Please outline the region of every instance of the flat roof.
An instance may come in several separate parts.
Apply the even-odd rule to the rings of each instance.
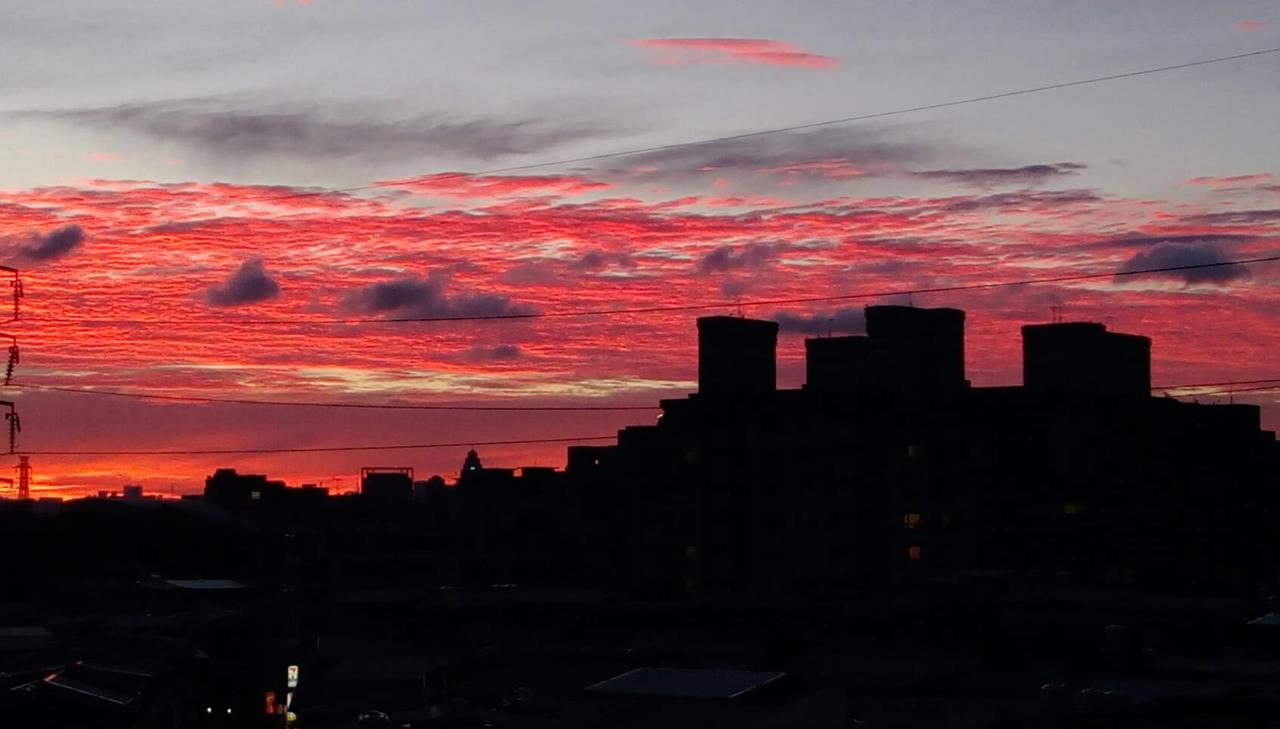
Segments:
[[[1272,612],[1248,622],[1249,625],[1264,625],[1271,626],[1280,625],[1280,612]]]
[[[198,590],[228,590],[243,589],[247,586],[237,581],[229,579],[167,579],[164,584],[181,589]]]
[[[786,673],[750,671],[727,669],[689,669],[641,667],[587,687],[588,691],[604,693],[657,697],[682,698],[730,699],[738,698],[785,677]]]

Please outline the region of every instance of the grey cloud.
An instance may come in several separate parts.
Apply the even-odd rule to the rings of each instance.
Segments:
[[[523,352],[517,345],[507,344],[500,344],[495,346],[476,346],[469,350],[466,355],[467,361],[476,362],[509,361],[523,358]]]
[[[782,167],[821,160],[846,160],[854,164],[877,165],[893,165],[920,161],[933,158],[937,151],[933,146],[919,142],[898,138],[885,129],[860,127],[856,128],[828,128],[811,131],[752,136],[677,147],[627,157],[628,163],[639,167],[653,167],[665,173],[697,172],[705,168],[732,171],[752,171]]]
[[[384,314],[412,317],[468,317],[528,315],[535,312],[531,307],[515,304],[507,296],[484,293],[463,293],[451,295],[446,292],[447,280],[440,276],[416,277],[410,276],[369,285],[352,291],[344,298],[343,305],[347,310],[368,314]]]
[[[1062,162],[1061,163],[1028,165],[1010,168],[982,168],[926,170],[911,173],[913,177],[957,183],[983,188],[1009,184],[1032,185],[1044,184],[1058,178],[1074,175],[1088,166],[1080,163]]]
[[[65,257],[82,245],[86,237],[82,227],[73,224],[61,227],[45,234],[32,234],[25,244],[21,245],[16,252],[19,257],[32,261],[42,262],[55,260]]]
[[[760,268],[773,261],[777,254],[777,246],[759,243],[751,243],[737,248],[730,246],[719,246],[704,256],[698,263],[698,271],[705,274],[730,271],[747,268]]]
[[[1136,253],[1121,266],[1118,272],[1123,273],[1149,269],[1222,263],[1229,260],[1219,245],[1211,242],[1199,243],[1161,242],[1146,250]],[[1245,277],[1249,274],[1246,268],[1239,266],[1222,266],[1167,272],[1164,276],[1180,279],[1187,284],[1208,283],[1221,283]]]
[[[629,253],[598,250],[592,250],[584,253],[581,257],[570,264],[571,268],[586,271],[595,271],[613,265],[630,268],[636,265]]]
[[[1227,244],[1252,240],[1252,236],[1228,234],[1212,235],[1198,235],[1192,234],[1161,236],[1156,236],[1136,234],[1107,239],[1102,245],[1110,247],[1149,247],[1164,243],[1212,243]]]
[[[1280,222],[1280,209],[1252,209],[1235,211],[1205,214],[1186,218],[1186,222],[1211,225],[1250,225],[1275,223]]]
[[[815,335],[831,333],[848,334],[865,333],[865,320],[864,309],[860,307],[841,307],[829,312],[808,315],[783,310],[774,313],[771,318],[779,324],[779,331]]]
[[[1074,190],[1039,191],[1027,190],[969,197],[955,200],[943,206],[943,210],[950,212],[967,212],[994,209],[1011,209],[1033,207],[1061,207],[1102,202],[1103,198],[1089,190],[1078,189]]]
[[[194,100],[136,103],[76,109],[18,111],[13,116],[58,121],[88,128],[122,129],[160,141],[188,145],[211,154],[244,157],[263,155],[304,158],[392,160],[438,154],[481,160],[504,156],[546,151],[571,141],[602,134],[602,130],[583,124],[553,122],[543,119],[519,119],[461,118],[432,115],[393,119],[346,111],[311,109],[247,110],[229,108],[217,102]]]
[[[244,261],[236,271],[224,282],[210,286],[206,291],[205,297],[207,302],[215,306],[236,306],[255,303],[276,298],[281,290],[278,284],[267,272],[262,259],[255,258]]]

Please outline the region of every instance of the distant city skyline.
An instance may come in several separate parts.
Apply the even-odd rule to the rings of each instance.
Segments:
[[[506,174],[473,172],[700,139],[1241,53],[1280,45],[1280,19],[1273,2],[905,3],[851,2],[646,4],[568,2],[557,5],[246,0],[227,3],[1,2],[0,235],[6,264],[23,269],[26,321],[6,328],[23,348],[16,381],[191,395],[316,400],[647,404],[694,389],[695,314],[678,312],[588,319],[445,324],[306,325],[307,319],[520,313],[826,295],[1213,262],[1280,252],[1280,169],[1271,151],[1280,103],[1280,61],[1277,55],[910,116]],[[912,297],[912,304],[966,309],[968,377],[978,386],[1019,383],[1019,326],[1062,316],[1153,338],[1153,382],[1167,384],[1280,377],[1279,267],[1275,263],[1129,279]],[[646,421],[647,413],[376,413],[147,402],[9,390],[23,417],[20,450],[244,449],[537,438],[603,433]],[[452,451],[284,456],[33,457],[35,495],[176,484],[193,492],[220,465],[300,484],[354,476],[365,465],[413,465],[421,476],[456,471],[467,448]],[[803,336],[861,331],[860,304],[750,309],[747,315],[780,321],[779,386],[803,382]],[[481,448],[487,466],[563,465],[564,445]],[[1263,406],[1263,427],[1280,428],[1280,395],[1254,392],[1236,398]],[[296,328],[205,323],[215,318],[294,318]],[[145,319],[147,326],[52,320]],[[292,196],[292,190],[372,189]]]

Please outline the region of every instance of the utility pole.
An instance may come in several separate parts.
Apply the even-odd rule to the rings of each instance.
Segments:
[[[23,500],[30,499],[30,483],[31,467],[28,456],[19,456],[19,465],[16,467],[19,473],[18,490],[18,499]]]
[[[21,302],[24,296],[23,283],[18,269],[6,266],[0,266],[0,272],[11,274],[12,306],[11,317],[0,325],[8,324],[19,321],[21,314]],[[17,435],[21,430],[21,425],[15,402],[0,400],[0,405],[8,408],[5,417],[8,426],[9,444],[9,454],[15,454],[17,450]],[[0,332],[0,336],[9,340],[3,385],[11,386],[16,367],[20,359],[20,354],[16,335]],[[30,480],[31,468],[28,456],[21,456],[17,468],[19,472],[18,499],[30,499]]]

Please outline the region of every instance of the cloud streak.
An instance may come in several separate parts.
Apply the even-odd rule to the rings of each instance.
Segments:
[[[1004,185],[1041,185],[1063,177],[1072,176],[1087,168],[1085,164],[1069,162],[1048,164],[1038,164],[1009,168],[982,168],[926,170],[910,173],[914,177],[960,184],[980,188],[986,188]]]
[[[812,52],[790,43],[766,39],[699,37],[680,38],[648,38],[631,40],[632,45],[648,49],[652,60],[659,65],[706,65],[747,64],[812,69],[831,69],[840,65],[837,58]]]
[[[237,158],[261,155],[307,159],[364,159],[382,161],[438,155],[477,160],[548,151],[566,143],[602,134],[602,130],[588,125],[536,119],[457,118],[439,114],[395,119],[321,109],[242,110],[211,101],[191,100],[146,102],[73,109],[18,111],[11,116],[61,122],[87,128],[109,130],[123,129],[157,141],[187,146],[215,155],[229,155]]]

